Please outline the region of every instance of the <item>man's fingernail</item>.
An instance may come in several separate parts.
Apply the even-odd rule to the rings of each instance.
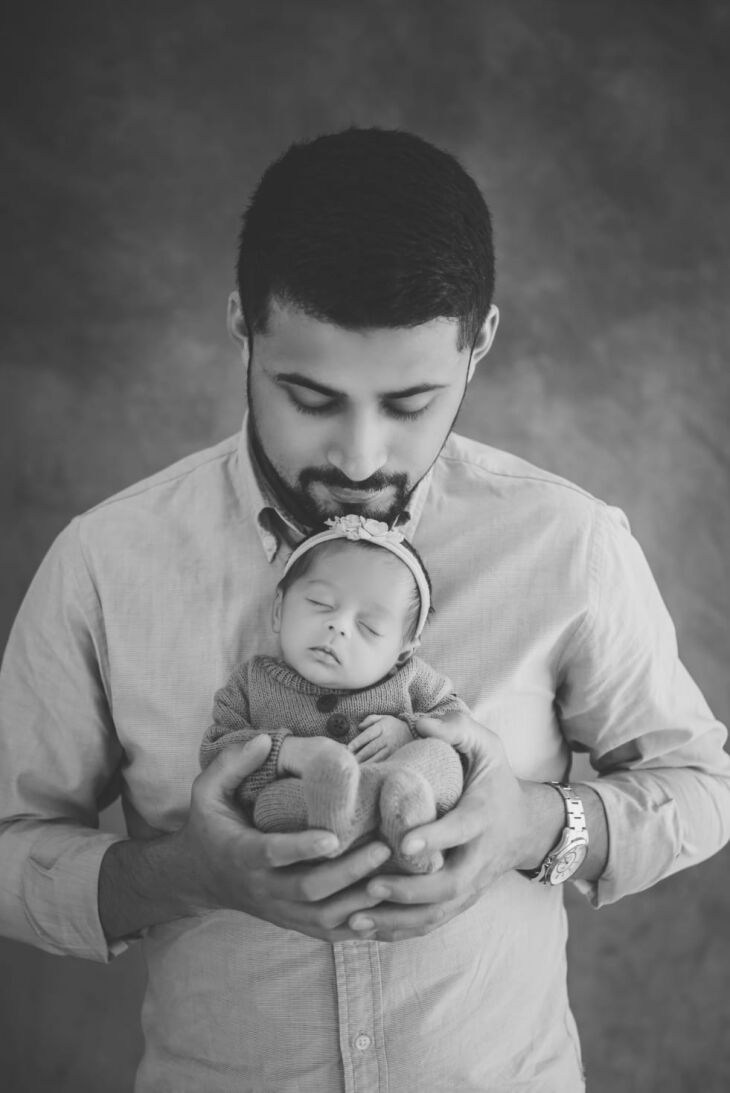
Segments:
[[[425,841],[421,838],[406,839],[402,845],[402,852],[407,855],[411,855],[422,851],[425,847]]]
[[[330,853],[335,851],[339,845],[338,839],[333,835],[328,835],[318,840],[315,844],[315,851],[322,853]]]
[[[351,920],[350,925],[353,930],[357,932],[365,932],[372,929],[374,926],[374,921],[370,918],[358,915]]]
[[[381,846],[374,847],[370,852],[369,858],[371,865],[378,866],[382,864],[390,858],[391,852],[387,846],[379,845]]]
[[[376,883],[368,886],[368,893],[375,898],[382,899],[386,898],[390,894],[390,890],[386,886]]]

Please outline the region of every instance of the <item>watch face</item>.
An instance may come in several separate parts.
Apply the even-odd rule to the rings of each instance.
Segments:
[[[549,879],[551,884],[555,885],[563,883],[575,873],[586,857],[588,849],[587,844],[583,843],[578,844],[568,848],[556,859],[551,868]]]

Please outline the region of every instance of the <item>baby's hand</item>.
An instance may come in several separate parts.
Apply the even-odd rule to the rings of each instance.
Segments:
[[[384,760],[404,744],[410,742],[413,738],[407,723],[391,715],[372,715],[364,718],[357,728],[361,730],[358,735],[348,746],[351,751],[355,753],[358,762],[364,763],[371,759],[376,762]]]

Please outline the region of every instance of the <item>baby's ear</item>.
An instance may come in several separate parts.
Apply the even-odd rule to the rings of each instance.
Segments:
[[[396,662],[397,667],[400,668],[411,659],[415,652],[421,644],[418,638],[404,646]]]
[[[281,619],[283,599],[283,593],[280,587],[277,587],[272,608],[272,626],[273,632],[277,634],[280,633],[281,627]]]

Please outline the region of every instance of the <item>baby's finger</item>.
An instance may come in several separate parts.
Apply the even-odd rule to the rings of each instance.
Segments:
[[[381,736],[381,727],[377,725],[373,725],[358,734],[348,747],[353,751],[358,751],[364,746],[377,739]]]
[[[381,719],[381,715],[376,714],[372,714],[367,716],[359,723],[358,727],[362,729],[366,728],[374,724]]]
[[[387,753],[387,745],[379,738],[368,743],[363,747],[359,749],[356,755],[358,762],[364,763],[371,759],[376,761],[380,753]]]

